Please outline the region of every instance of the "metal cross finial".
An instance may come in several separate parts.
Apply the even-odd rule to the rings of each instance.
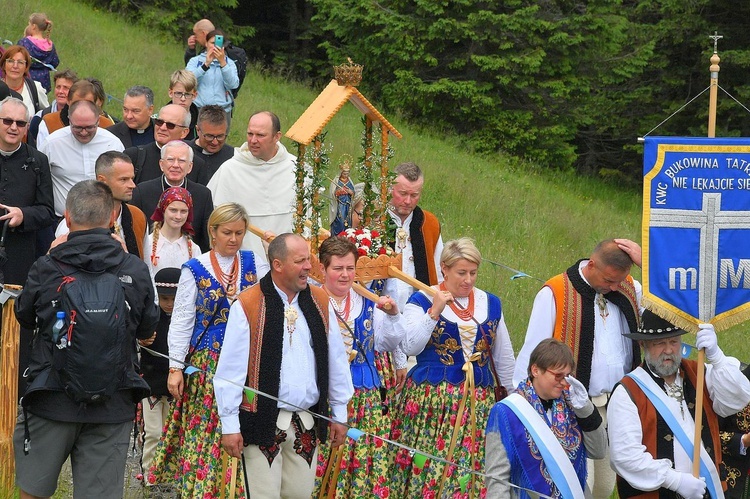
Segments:
[[[714,44],[714,52],[716,55],[717,51],[717,47],[718,41],[724,37],[722,35],[718,35],[718,31],[715,31],[714,35],[709,35],[709,38],[713,40]]]

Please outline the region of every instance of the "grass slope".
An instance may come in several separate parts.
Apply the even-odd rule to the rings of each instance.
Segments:
[[[640,242],[641,198],[640,193],[569,173],[544,171],[523,161],[499,154],[486,158],[464,152],[459,138],[423,131],[408,124],[397,116],[388,117],[405,138],[391,142],[396,153],[392,165],[408,160],[417,162],[426,171],[426,184],[421,205],[436,214],[442,222],[444,240],[467,235],[475,239],[485,259],[523,271],[534,278],[511,279],[515,272],[487,263],[483,264],[478,285],[502,297],[506,319],[516,351],[521,347],[534,296],[544,279],[562,271],[578,259],[586,256],[599,240],[611,237],[627,237]],[[130,85],[141,84],[152,87],[157,95],[157,108],[167,102],[168,77],[171,72],[183,67],[183,47],[109,13],[95,10],[84,4],[67,0],[0,0],[3,15],[0,19],[0,37],[14,41],[21,37],[30,12],[43,11],[54,21],[53,38],[62,62],[60,68],[72,67],[82,76],[96,76],[102,80],[108,93],[120,98]],[[247,118],[255,110],[270,109],[280,116],[283,130],[288,129],[318,94],[301,84],[250,70],[239,96],[229,143],[236,146],[243,142]],[[346,152],[358,158],[361,132],[360,116],[354,107],[347,105],[330,123],[328,139],[332,146],[332,176],[339,157]],[[750,349],[742,339],[740,326],[721,334],[720,342],[727,352],[750,361]],[[116,116],[121,115],[119,102],[113,100],[106,109]],[[294,152],[294,146],[284,138],[285,145]]]

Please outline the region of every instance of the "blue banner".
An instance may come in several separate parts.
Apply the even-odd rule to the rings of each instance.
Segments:
[[[702,322],[712,322],[718,330],[740,323],[750,316],[750,139],[725,138],[646,137],[644,153],[644,200],[642,237],[643,259],[643,291],[645,304],[676,324],[696,331],[695,325]]]

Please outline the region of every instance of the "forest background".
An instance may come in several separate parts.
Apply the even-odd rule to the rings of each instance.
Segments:
[[[720,43],[722,65],[720,84],[741,102],[750,101],[750,87],[745,76],[750,66],[750,33],[744,23],[750,15],[750,3],[723,0],[289,0],[88,0],[93,4],[147,22],[178,40],[190,32],[193,20],[207,16],[234,35],[235,41],[246,49],[251,58],[281,74],[319,84],[329,79],[331,61],[355,60],[369,68],[362,89],[387,111],[397,110],[412,121],[437,130],[460,134],[472,150],[484,153],[504,151],[550,168],[569,169],[639,186],[641,172],[640,148],[635,145],[636,138],[646,133],[708,85],[707,72],[712,45],[707,36],[717,30],[725,37]],[[706,135],[707,106],[691,106],[657,130],[662,135]],[[750,129],[750,115],[728,97],[720,101],[717,136],[747,136]]]

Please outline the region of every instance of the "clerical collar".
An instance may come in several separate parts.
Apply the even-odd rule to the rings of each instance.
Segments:
[[[18,146],[15,150],[9,152],[1,150],[0,151],[0,155],[6,157],[8,157],[12,155],[19,150],[22,144],[20,142]]]
[[[199,142],[199,138],[197,138],[192,141],[192,144],[194,144],[201,149],[201,154],[206,155],[204,156],[209,156],[215,154],[206,150]]]
[[[176,185],[176,186],[170,184],[167,180],[165,175],[162,175],[162,183],[163,191],[164,191],[172,187],[179,187],[186,188],[186,177],[184,177],[180,185]]]
[[[141,134],[145,133],[148,130],[146,129],[136,129],[136,133]]]

